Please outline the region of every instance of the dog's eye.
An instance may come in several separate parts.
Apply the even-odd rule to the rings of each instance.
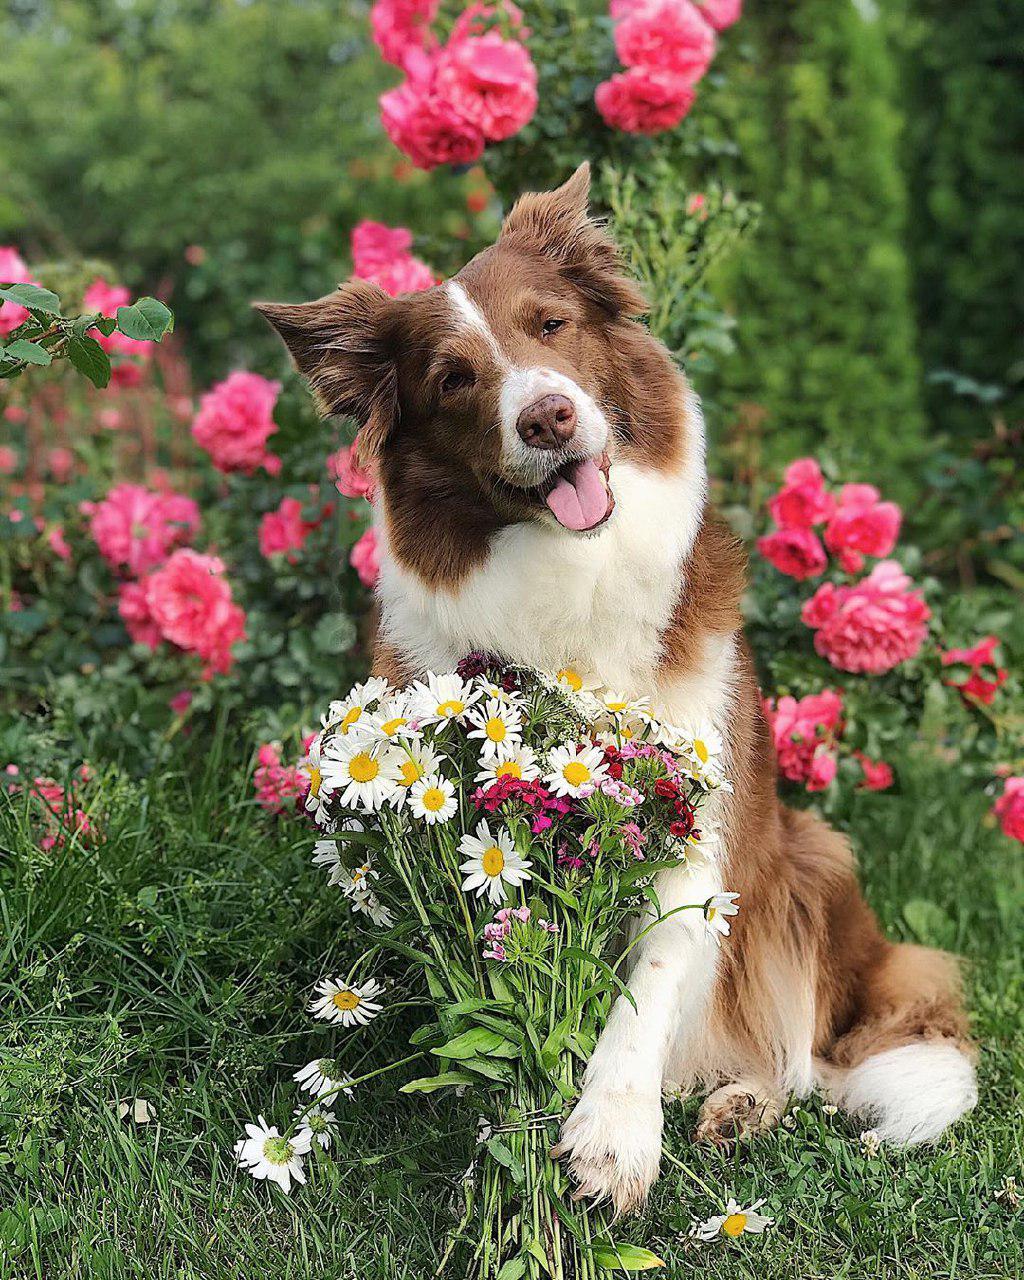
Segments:
[[[557,332],[565,326],[567,321],[561,318],[549,318],[543,324],[541,328],[541,333],[543,337],[548,337]]]
[[[452,368],[446,371],[440,380],[440,387],[442,394],[448,395],[472,386],[475,381],[475,376],[471,369],[463,367]]]

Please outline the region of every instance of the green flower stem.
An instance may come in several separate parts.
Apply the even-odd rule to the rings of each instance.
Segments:
[[[284,1135],[289,1138],[308,1113],[325,1100],[399,1068],[428,1055],[428,1050],[421,1050],[384,1067],[378,1068],[361,1076],[348,1081],[324,1092],[310,1102],[296,1117]]]

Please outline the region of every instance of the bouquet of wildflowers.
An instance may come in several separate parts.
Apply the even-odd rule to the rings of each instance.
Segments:
[[[430,673],[405,691],[373,677],[330,706],[306,763],[310,784],[306,805],[322,832],[314,857],[375,936],[352,970],[319,981],[310,1012],[351,1034],[388,1008],[384,964],[401,963],[409,982],[426,996],[432,1015],[412,1036],[415,1057],[435,1069],[403,1085],[403,1092],[469,1091],[480,1122],[480,1155],[466,1177],[466,1215],[451,1245],[467,1247],[471,1258],[462,1273],[511,1280],[522,1276],[589,1277],[601,1269],[640,1270],[661,1265],[653,1253],[612,1239],[603,1223],[572,1201],[564,1171],[549,1154],[614,997],[631,998],[620,972],[632,945],[664,919],[652,882],[659,869],[704,856],[714,834],[701,828],[701,802],[710,790],[728,786],[720,767],[721,740],[712,730],[669,725],[656,719],[645,702],[589,687],[571,670],[552,677],[473,654],[450,673]],[[337,1059],[315,1060],[295,1075],[314,1098],[284,1135],[261,1121],[238,1146],[239,1157],[255,1176],[275,1178],[287,1191],[316,1139],[329,1142],[328,1100],[358,1084],[344,1073],[344,1048]],[[728,934],[734,894],[682,907],[703,912],[708,930]],[[616,955],[630,917],[641,920],[632,942]]]

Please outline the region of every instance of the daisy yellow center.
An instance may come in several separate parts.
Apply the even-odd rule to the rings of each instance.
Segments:
[[[728,1215],[722,1224],[721,1230],[724,1235],[731,1237],[737,1237],[744,1231],[747,1221],[747,1215],[744,1213],[736,1213]]]
[[[360,706],[353,706],[346,714],[341,723],[341,732],[344,734],[357,722],[361,715],[363,708]]]
[[[579,761],[571,761],[563,767],[563,777],[570,786],[580,786],[587,782],[591,776],[589,768],[583,763]]]
[[[574,669],[565,668],[558,672],[558,678],[570,688],[574,692],[578,692],[582,687],[582,678]]]
[[[486,722],[485,729],[488,740],[495,742],[500,742],[505,739],[507,732],[506,726],[500,717],[492,717]]]
[[[491,877],[499,876],[504,869],[505,861],[505,856],[502,850],[496,846],[491,846],[484,851],[481,860],[482,867],[485,873]]]
[[[288,1163],[292,1155],[291,1145],[285,1137],[268,1137],[263,1144],[263,1156],[270,1163],[276,1165],[283,1165]]]
[[[522,778],[522,769],[519,763],[515,761],[509,761],[498,766],[495,772],[497,778],[508,776],[520,779]]]
[[[310,792],[315,798],[318,794],[322,783],[322,774],[320,768],[315,765],[309,765],[310,788]]]
[[[443,808],[446,801],[445,793],[439,787],[430,787],[425,790],[422,797],[422,804],[424,809],[430,812],[438,812]]]
[[[609,710],[614,713],[620,713],[627,709],[628,703],[624,701],[618,701],[616,702],[610,702],[606,704]]]
[[[713,906],[708,908],[706,915],[706,919],[710,922],[715,918],[717,911],[716,907]]]
[[[407,719],[403,717],[395,717],[384,722],[381,727],[383,732],[389,737],[394,734],[397,730],[408,723]]]
[[[709,756],[709,751],[705,743],[702,739],[695,739],[693,745],[695,753],[702,763],[707,763]]]
[[[414,760],[407,760],[400,766],[401,780],[401,784],[407,787],[418,781],[421,775],[421,770]]]
[[[342,1011],[348,1011],[356,1009],[360,1003],[360,996],[350,990],[343,990],[336,993],[332,998],[332,1002],[336,1008]]]
[[[365,752],[361,752],[353,757],[349,765],[349,775],[356,783],[367,783],[373,781],[379,773],[380,767],[379,762]]]
[[[623,739],[630,740],[635,736],[634,731],[628,727],[622,727],[620,731]]]

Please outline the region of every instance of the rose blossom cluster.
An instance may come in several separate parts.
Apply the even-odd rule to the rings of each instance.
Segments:
[[[886,560],[876,565],[870,575],[850,587],[825,582],[803,606],[800,617],[815,633],[814,648],[836,668],[853,673],[882,674],[918,654],[926,638],[931,610],[896,561]]]
[[[951,649],[942,653],[941,660],[943,667],[953,667],[966,668],[966,672],[959,672],[945,679],[948,686],[958,689],[966,701],[972,700],[984,705],[991,705],[998,691],[1009,677],[1007,669],[997,665],[994,655],[1000,640],[995,636],[989,634],[970,648]]]
[[[268,559],[276,555],[285,555],[290,564],[297,561],[296,552],[302,549],[311,532],[316,529],[333,513],[334,504],[327,504],[316,519],[308,520],[303,517],[303,505],[297,498],[285,497],[275,510],[265,513],[261,518],[258,529],[258,541],[261,554]]]
[[[626,70],[597,85],[594,96],[597,109],[608,126],[630,133],[655,134],[675,127],[689,113],[695,99],[695,86],[707,71],[716,50],[716,33],[735,23],[740,16],[742,0],[708,0],[704,3],[693,3],[689,0],[612,0],[609,13],[616,23],[614,40],[617,55]]]
[[[478,161],[486,145],[513,136],[532,118],[537,106],[537,71],[522,39],[521,14],[509,0],[497,7],[474,3],[457,19],[447,43],[440,46],[430,27],[438,9],[437,0],[377,0],[370,13],[374,39],[384,58],[405,70],[406,80],[380,97],[381,122],[392,141],[419,168],[430,169],[442,164],[463,165]],[[487,25],[501,10],[518,37],[509,39]]]
[[[351,243],[354,276],[377,284],[391,296],[425,290],[439,282],[431,268],[411,253],[412,233],[408,229],[400,227],[391,228],[381,223],[363,220],[352,230]]]
[[[259,748],[253,779],[257,804],[270,812],[279,813],[294,808],[307,793],[309,785],[307,776],[295,765],[283,765],[279,748],[275,744],[267,743]]]
[[[23,284],[38,284],[31,274],[21,256],[13,246],[0,246],[0,285]],[[19,304],[4,300],[0,304],[0,336],[5,336],[22,325],[29,317],[29,311]]]
[[[830,785],[837,772],[836,744],[842,728],[842,697],[837,691],[827,690],[798,699],[788,696],[765,700],[764,708],[772,733],[780,772],[785,778],[805,785],[808,791],[821,791]]]
[[[99,503],[83,503],[81,509],[89,518],[90,532],[102,556],[114,571],[123,571],[133,577],[139,577],[163,562],[174,547],[190,541],[199,530],[200,518],[198,506],[192,499],[169,490],[158,491],[136,484],[124,483],[114,486]]]
[[[1024,843],[1024,776],[1011,776],[1006,779],[1004,791],[995,803],[994,811],[998,819],[1003,833],[1010,838]]]
[[[235,371],[203,395],[191,429],[193,438],[209,455],[215,467],[224,473],[237,472],[252,474],[261,467],[270,475],[278,475],[282,460],[267,450],[267,440],[278,429],[272,415],[282,384],[251,372]]]
[[[884,557],[892,552],[900,530],[901,510],[895,503],[882,501],[878,489],[866,484],[845,484],[836,495],[827,489],[819,464],[813,458],[796,459],[785,471],[783,488],[769,501],[769,509],[777,529],[758,540],[758,549],[779,571],[798,580],[819,576],[828,567],[826,548],[836,556],[842,569],[848,573],[858,573],[864,566],[865,556]],[[814,530],[824,524],[824,546]]]

